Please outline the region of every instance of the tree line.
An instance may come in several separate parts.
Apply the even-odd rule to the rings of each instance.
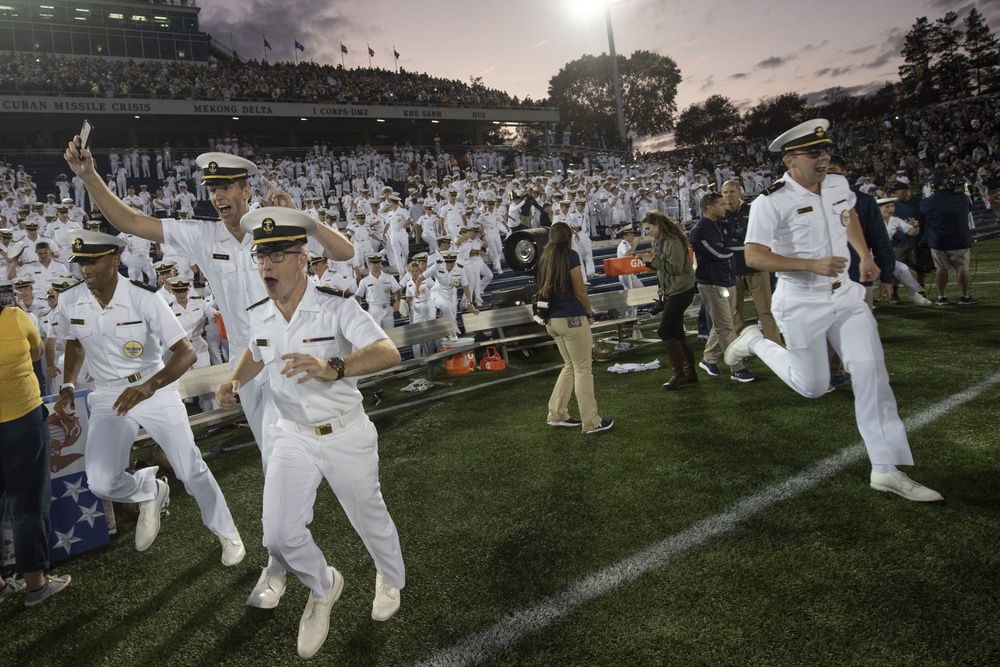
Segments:
[[[616,59],[622,82],[622,96],[626,127],[631,135],[652,136],[673,131],[677,146],[714,145],[735,134],[750,138],[775,136],[792,124],[820,114],[835,122],[850,119],[875,118],[937,103],[1000,92],[1000,42],[980,12],[973,6],[963,21],[954,10],[933,21],[920,16],[905,36],[898,82],[888,82],[870,95],[849,95],[841,86],[826,90],[822,103],[810,107],[805,97],[792,92],[762,99],[743,113],[726,96],[714,95],[677,113],[676,94],[682,73],[672,58],[647,51],[637,51],[629,57],[619,54]],[[596,131],[608,138],[617,135],[609,55],[586,55],[567,64],[549,82],[549,103],[559,107],[562,126],[585,132]]]

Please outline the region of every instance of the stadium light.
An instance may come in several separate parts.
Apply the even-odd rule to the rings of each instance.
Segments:
[[[621,84],[617,61],[611,16],[611,5],[622,4],[630,0],[577,0],[571,3],[580,18],[592,17],[602,10],[604,11],[608,35],[609,49],[613,87],[614,91],[617,123],[620,139],[625,145],[627,134],[625,126],[621,93]]]

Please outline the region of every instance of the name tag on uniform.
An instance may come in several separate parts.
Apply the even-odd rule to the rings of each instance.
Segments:
[[[807,207],[801,208],[797,210],[797,215],[801,215],[809,213],[813,211],[813,207],[809,206]]]
[[[213,255],[213,259],[222,260],[226,260],[226,261],[230,260],[230,255],[226,254],[214,253]]]
[[[133,325],[142,324],[142,321],[130,321],[132,322],[127,322],[117,323],[116,327],[117,326],[126,326]]]
[[[255,344],[259,347],[268,347],[269,345],[269,340],[267,339],[256,339]]]
[[[81,319],[76,319],[74,318],[70,320],[70,324],[73,325],[85,325],[85,320]]]
[[[305,343],[309,343],[322,342],[326,341],[335,340],[335,336],[326,337],[307,339],[303,339],[302,342]]]

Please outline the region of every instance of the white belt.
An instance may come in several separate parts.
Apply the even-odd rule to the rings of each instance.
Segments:
[[[108,381],[95,381],[95,386],[109,388],[130,385],[157,372],[162,367],[158,366],[152,366],[137,372],[124,378]]]
[[[783,289],[800,292],[814,292],[829,293],[837,290],[843,286],[845,281],[841,280],[837,280],[831,283],[816,285],[801,285],[795,284],[785,281],[780,281],[779,286]]]
[[[354,409],[328,422],[319,424],[305,424],[281,418],[277,419],[277,424],[282,427],[302,434],[319,437],[330,435],[336,429],[343,429],[357,421],[364,415],[363,404],[359,403]]]

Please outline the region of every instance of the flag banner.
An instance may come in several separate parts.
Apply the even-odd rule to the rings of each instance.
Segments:
[[[341,50],[343,54],[347,54],[348,52],[348,50],[346,46],[341,43]]]
[[[265,37],[263,41],[266,49],[271,50],[272,47],[271,46]]]
[[[394,58],[398,60],[400,56],[400,54],[394,49],[393,54],[394,52]]]
[[[305,48],[304,45],[303,45],[296,40],[294,42],[294,48],[300,51],[304,52]]]
[[[109,543],[111,533],[116,530],[112,503],[97,498],[89,489],[84,469],[84,460],[88,421],[86,397],[91,391],[82,390],[75,393],[75,412],[64,419],[51,411],[47,420],[50,436],[51,505],[50,509],[51,529],[49,540],[51,561],[57,562]],[[8,565],[13,564],[12,537],[9,525],[5,522],[3,533],[3,562]],[[44,397],[45,403],[50,407],[59,396]]]
[[[369,46],[368,48],[368,52],[370,57],[374,57],[375,55],[375,53],[373,49]]]

